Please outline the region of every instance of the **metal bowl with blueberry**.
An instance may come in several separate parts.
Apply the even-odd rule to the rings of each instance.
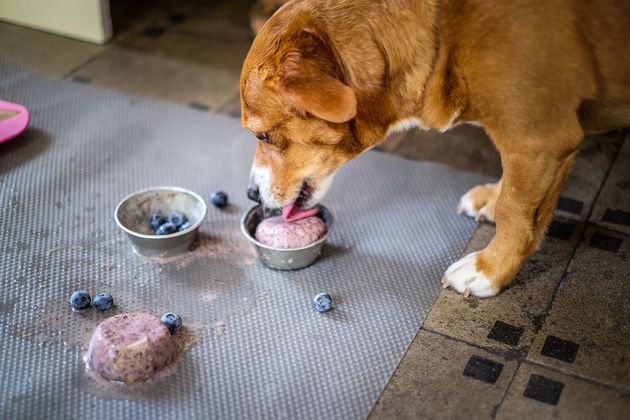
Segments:
[[[328,209],[320,204],[315,207],[318,209],[316,216],[322,220],[326,229],[324,234],[317,240],[305,246],[290,248],[283,248],[271,246],[261,242],[256,239],[256,231],[259,225],[262,221],[270,216],[279,216],[280,210],[273,214],[265,214],[260,204],[250,209],[241,219],[241,230],[244,235],[254,246],[261,261],[268,267],[281,270],[294,270],[304,268],[314,263],[321,254],[326,240],[329,234],[333,223],[333,219],[332,215]]]
[[[185,252],[196,238],[200,226],[207,214],[207,206],[203,198],[191,191],[177,187],[155,187],[136,192],[123,199],[118,205],[114,213],[114,219],[119,228],[123,230],[131,241],[134,251],[140,255],[152,257],[171,257]]]

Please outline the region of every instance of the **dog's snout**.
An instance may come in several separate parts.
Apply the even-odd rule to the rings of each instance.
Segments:
[[[256,185],[250,185],[247,190],[247,197],[251,200],[260,203],[260,191],[258,186]]]

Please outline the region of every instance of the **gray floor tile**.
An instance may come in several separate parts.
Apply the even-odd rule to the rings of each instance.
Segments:
[[[112,13],[115,33],[117,38],[132,35],[143,34],[156,37],[168,31],[173,31],[185,34],[201,36],[216,42],[252,44],[253,35],[249,27],[249,13],[253,0],[214,0],[210,2],[201,0],[184,0],[180,1],[168,0],[138,0],[133,2],[115,1]]]
[[[585,241],[580,246],[559,289],[550,314],[536,338],[528,355],[529,360],[579,375],[596,381],[630,389],[630,239],[618,233],[591,228],[585,235]]]
[[[375,147],[375,150],[391,153],[404,141],[411,135],[414,133],[404,132],[395,132],[390,135],[380,144]]]
[[[604,227],[614,230],[630,234],[630,134],[628,134],[609,175],[596,202],[590,221]]]
[[[469,418],[490,419],[495,406],[500,402],[516,369],[516,363],[459,342],[420,330],[368,418],[373,419],[410,419],[427,418],[436,419]]]
[[[499,409],[496,418],[501,419],[541,419],[554,418],[571,420],[586,419],[627,419],[630,411],[630,394],[572,377],[537,366],[524,363],[519,367],[503,403]]]
[[[578,155],[574,166],[562,192],[555,214],[566,218],[584,222],[593,206],[595,199],[613,159],[619,148],[623,139],[623,135],[620,131],[606,135],[595,135],[587,136]]]
[[[552,233],[557,237],[548,236],[539,251],[529,258],[519,273],[513,285],[497,296],[489,299],[466,298],[450,289],[443,290],[438,297],[424,323],[423,328],[483,346],[508,350],[518,354],[526,352],[547,311],[553,295],[575,248],[581,229],[578,225],[569,222],[565,223],[555,222]],[[481,249],[488,243],[494,234],[494,226],[482,222],[475,232],[464,254]]]
[[[202,0],[136,0],[132,1],[124,0],[110,0],[114,33],[117,38],[122,36],[131,35],[135,35],[147,29],[155,31],[161,28],[166,29],[177,27],[187,20],[200,7],[207,3]],[[224,1],[213,0],[213,4]]]
[[[229,44],[169,31],[157,37],[139,35],[130,37],[119,43],[78,71],[75,75],[89,79],[94,83],[135,93],[179,102],[187,105],[194,104],[214,110],[218,110],[238,92],[239,75],[242,62],[249,46],[244,44]]]
[[[63,76],[80,66],[104,51],[106,47],[83,42],[14,25],[0,22],[0,54],[3,54],[18,63],[26,65],[43,72]]]
[[[407,132],[405,139],[396,145],[391,151],[395,154],[416,160],[429,160],[443,163],[456,168],[494,177],[498,179],[501,175],[501,165],[499,155],[490,139],[481,128],[469,125],[460,125],[444,133],[433,130],[427,131],[416,129]]]
[[[218,41],[222,40],[232,42],[237,41],[247,43],[251,43],[254,37],[249,27],[249,13],[253,0],[236,0],[228,1],[222,0],[217,1],[201,3],[181,24],[177,25],[177,30],[188,33],[192,33],[206,37]]]

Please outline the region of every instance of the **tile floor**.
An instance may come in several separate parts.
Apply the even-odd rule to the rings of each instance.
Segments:
[[[465,299],[450,290],[443,290],[372,412],[370,418],[517,418],[630,419],[630,130],[603,135],[587,137],[570,178],[562,194],[547,240],[521,271],[514,286],[492,299]],[[251,0],[183,1],[167,0],[126,2],[112,1],[116,37],[106,46],[97,46],[0,22],[0,53],[37,69],[82,83],[92,83],[184,104],[204,112],[213,111],[239,116],[238,85],[240,66],[252,40],[246,21]],[[473,172],[500,177],[500,158],[482,129],[463,125],[445,134],[417,131],[397,134],[386,140],[378,149],[412,159],[432,160]],[[495,227],[481,223],[473,235],[465,253],[482,248],[491,238]]]

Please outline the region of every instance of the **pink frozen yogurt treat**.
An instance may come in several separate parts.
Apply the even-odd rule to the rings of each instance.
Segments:
[[[158,317],[143,313],[128,313],[110,317],[99,324],[92,336],[87,353],[87,364],[90,369],[99,376],[108,380],[130,383],[145,381],[174,362],[177,355],[177,348],[166,325],[162,323]]]
[[[326,226],[323,220],[316,216],[312,216],[293,221],[287,221],[281,216],[275,216],[263,220],[256,228],[255,237],[258,242],[274,248],[288,249],[304,247],[322,238],[326,233]]]

